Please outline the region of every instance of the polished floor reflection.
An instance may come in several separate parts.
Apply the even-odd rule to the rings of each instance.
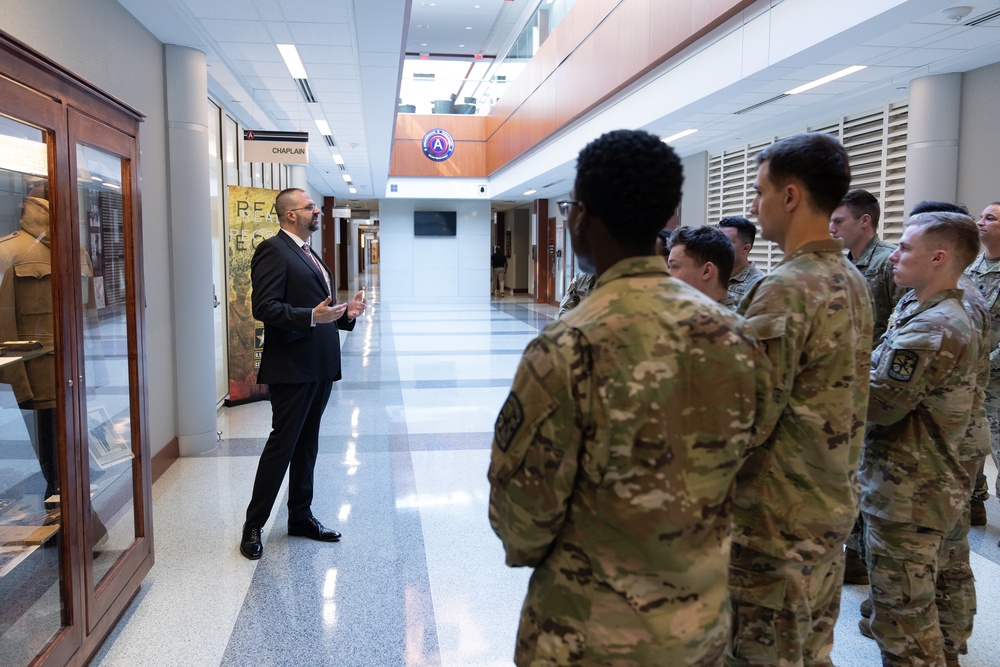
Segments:
[[[324,544],[287,536],[285,506],[278,507],[264,531],[264,558],[247,562],[236,549],[257,460],[269,428],[270,410],[266,402],[225,409],[220,413],[221,446],[209,455],[178,460],[153,487],[156,563],[138,595],[93,663],[104,667],[142,665],[335,665],[339,667],[480,667],[510,665],[518,615],[529,572],[505,568],[501,546],[488,525],[486,472],[494,419],[504,399],[524,345],[553,317],[557,309],[517,298],[436,307],[426,304],[381,304],[375,287],[368,291],[372,306],[353,332],[344,336],[344,380],[336,385],[323,423],[314,513],[345,536],[339,544]],[[1000,645],[1000,503],[989,500],[990,526],[972,529],[980,613],[964,667],[995,665]],[[879,663],[877,647],[856,632],[862,588],[846,586],[834,657],[836,665],[865,667]]]

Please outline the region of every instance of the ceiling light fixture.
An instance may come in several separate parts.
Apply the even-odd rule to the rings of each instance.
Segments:
[[[535,189],[528,189],[522,194],[526,196],[535,194],[538,191]]]
[[[349,193],[354,194],[356,194],[357,193],[357,189],[353,187],[349,187]]]
[[[957,24],[970,13],[973,8],[969,6],[957,6],[945,9],[941,12],[945,19]]]
[[[307,74],[296,48],[294,44],[277,44],[277,47],[292,77],[296,79],[307,79]]]
[[[662,139],[663,143],[669,144],[672,142],[695,133],[698,132],[698,129],[687,129],[689,130],[682,131]]]
[[[332,136],[332,132],[329,126],[327,121],[324,119],[316,119],[315,122],[321,134],[325,136]]]
[[[790,90],[785,93],[787,95],[795,95],[825,84],[865,69],[868,66],[851,66],[811,82]]]
[[[340,165],[344,165],[345,163],[344,159],[340,154],[334,153],[333,154],[333,159],[336,164]]]
[[[343,174],[342,176],[345,181],[349,183],[352,181],[351,176],[348,174]]]

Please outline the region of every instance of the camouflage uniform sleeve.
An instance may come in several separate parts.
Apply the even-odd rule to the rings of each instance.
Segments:
[[[489,518],[495,532],[504,544],[507,564],[513,566],[536,566],[545,559],[563,524],[578,469],[578,459],[583,443],[577,387],[589,373],[589,364],[580,363],[585,357],[579,334],[574,330],[568,329],[551,338],[541,335],[526,348],[515,377],[511,391],[497,419],[488,476],[491,484]]]
[[[873,356],[873,365],[870,372],[870,394],[867,420],[880,425],[890,425],[898,422],[911,412],[956,369],[956,355],[943,350],[945,335],[942,331],[925,326],[918,326],[910,330],[901,331],[893,338],[885,338]]]
[[[759,350],[755,351],[756,358],[755,371],[758,376],[756,383],[758,392],[756,418],[754,426],[754,445],[760,445],[769,437],[788,403],[794,383],[803,327],[801,290],[787,289],[783,282],[775,280],[762,280],[744,299],[741,308],[746,307],[745,317],[760,345]]]

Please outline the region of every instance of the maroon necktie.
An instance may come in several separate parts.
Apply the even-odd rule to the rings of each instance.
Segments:
[[[332,292],[328,276],[326,272],[314,255],[310,250],[310,247],[306,244],[302,244],[302,249],[319,271],[323,277],[327,287],[328,294],[332,296]]]

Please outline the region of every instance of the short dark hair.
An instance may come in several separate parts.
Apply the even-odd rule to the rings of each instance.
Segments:
[[[970,215],[954,212],[935,211],[915,214],[905,222],[905,227],[920,227],[925,236],[931,236],[953,247],[956,259],[963,270],[975,260],[980,250],[980,242],[978,228]]]
[[[794,179],[803,185],[813,209],[829,217],[839,205],[850,186],[851,174],[847,152],[839,141],[830,134],[816,132],[795,135],[771,144],[755,156],[758,169],[764,162],[768,163],[769,179],[776,187],[783,187]]]
[[[739,216],[729,216],[721,219],[718,224],[718,228],[731,228],[736,229],[738,235],[743,244],[748,244],[752,247],[755,241],[757,230],[756,225],[745,217]]]
[[[275,203],[275,211],[279,218],[283,217],[293,206],[292,195],[296,192],[305,192],[300,188],[288,188],[283,190],[276,196]]]
[[[940,212],[960,213],[965,215],[969,215],[969,211],[966,206],[958,204],[946,202],[930,200],[924,200],[915,205],[910,213],[911,216],[923,213]]]
[[[641,130],[615,130],[605,134],[590,143],[579,152],[574,188],[576,197],[586,208],[590,215],[602,221],[612,238],[626,247],[648,249],[655,239],[657,233],[674,213],[680,201],[683,178],[681,162],[674,150],[654,135]]]
[[[735,252],[733,244],[729,237],[718,228],[706,225],[696,227],[680,227],[673,233],[670,243],[670,249],[679,245],[684,246],[685,253],[701,265],[711,261],[718,269],[720,285],[727,286],[731,277],[735,260]]]
[[[857,219],[866,214],[869,215],[873,229],[877,229],[880,218],[880,205],[878,200],[874,195],[867,191],[862,189],[852,189],[845,194],[839,205],[845,206],[850,211],[853,218]]]

